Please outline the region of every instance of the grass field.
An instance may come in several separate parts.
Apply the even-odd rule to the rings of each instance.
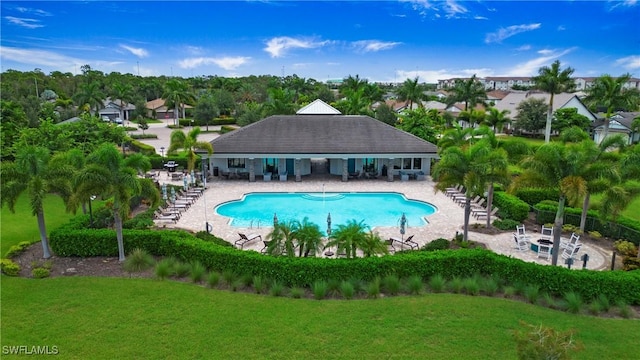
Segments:
[[[577,329],[576,338],[584,344],[585,350],[576,354],[576,359],[625,359],[634,356],[632,345],[640,342],[640,321],[596,318],[569,314],[505,299],[446,294],[430,294],[413,297],[397,297],[373,300],[317,300],[282,298],[209,289],[185,283],[155,280],[116,278],[56,278],[37,280],[2,277],[2,345],[45,345],[58,347],[62,359],[111,359],[115,358],[166,359],[198,358],[235,359],[368,359],[391,358],[468,359],[515,359],[515,343],[511,332],[519,327],[519,321],[550,326],[558,330]]]
[[[31,214],[31,210],[28,201],[28,197],[23,194],[19,199],[15,207],[15,213],[11,212],[6,205],[2,207],[0,215],[0,253],[3,257],[11,246],[23,241],[35,242],[40,241],[40,237],[36,217]],[[62,200],[59,196],[49,195],[44,199],[45,223],[49,231],[68,221],[73,215],[65,212],[65,207]]]

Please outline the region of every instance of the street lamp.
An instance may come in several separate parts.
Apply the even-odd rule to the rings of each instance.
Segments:
[[[163,165],[164,165],[164,148],[165,150],[164,146],[161,146],[160,148],[161,152],[161,156]]]

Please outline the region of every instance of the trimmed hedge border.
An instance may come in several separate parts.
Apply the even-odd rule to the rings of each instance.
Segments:
[[[515,196],[504,192],[494,192],[493,206],[499,208],[499,209],[496,215],[502,219],[509,219],[521,222],[528,218],[530,206],[527,203]]]
[[[529,188],[523,188],[519,189],[516,189],[513,194],[531,206],[533,206],[545,200],[550,200],[558,202],[559,197],[559,189]]]
[[[415,251],[389,256],[352,259],[296,258],[266,256],[254,251],[244,251],[201,240],[184,231],[170,230],[125,230],[123,232],[125,249],[141,248],[156,256],[174,256],[183,261],[199,261],[211,270],[222,272],[230,270],[238,274],[258,275],[276,280],[288,286],[309,286],[318,280],[359,278],[365,281],[391,274],[403,277],[417,275],[425,279],[439,273],[446,278],[461,277],[477,274],[497,276],[509,283],[537,284],[542,290],[558,295],[571,291],[579,293],[584,300],[594,299],[602,293],[611,300],[622,300],[630,304],[640,305],[640,272],[574,270],[558,267],[538,265],[480,249],[429,251]],[[50,238],[52,250],[59,256],[117,256],[117,247],[115,231],[106,229],[75,229],[71,223],[52,231]]]

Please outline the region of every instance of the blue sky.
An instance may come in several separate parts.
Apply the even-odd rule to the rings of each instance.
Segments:
[[[575,69],[574,76],[598,76],[606,73],[616,76],[628,72],[640,78],[640,3],[636,0],[596,1],[502,1],[409,0],[405,1],[205,1],[183,2],[159,1],[1,1],[0,56],[2,71],[10,69],[28,71],[38,68],[45,72],[58,71],[77,73],[84,64],[106,73],[114,71],[145,76],[171,75],[187,77],[205,75],[216,75],[225,77],[259,75],[296,75],[323,81],[357,75],[372,81],[398,82],[419,76],[420,82],[432,82],[453,77],[485,76],[534,76],[539,68],[556,60]]]

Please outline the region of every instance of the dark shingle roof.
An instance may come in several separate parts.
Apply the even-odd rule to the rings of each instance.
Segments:
[[[255,123],[223,135],[211,141],[215,154],[394,154],[437,153],[437,147],[433,144],[368,116],[346,115],[279,115],[269,117]]]

